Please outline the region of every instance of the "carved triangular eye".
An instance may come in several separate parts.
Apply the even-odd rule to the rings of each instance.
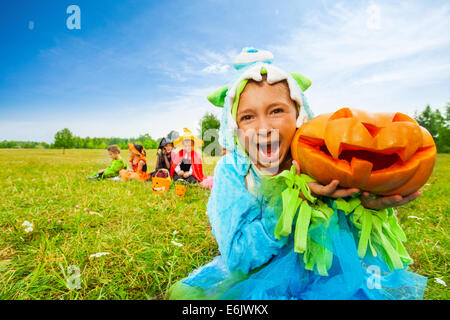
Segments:
[[[330,120],[334,120],[342,118],[351,118],[354,116],[349,108],[343,108],[338,110],[330,117],[329,121]]]
[[[393,116],[392,122],[409,122],[416,123],[416,121],[410,117],[402,113],[398,112]]]
[[[362,122],[362,126],[363,124],[372,137],[374,137],[379,133],[382,128],[371,124]]]

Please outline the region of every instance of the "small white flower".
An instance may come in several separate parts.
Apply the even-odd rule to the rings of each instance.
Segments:
[[[105,252],[98,252],[100,253],[96,253],[89,256],[89,259],[94,258],[98,258],[105,255],[109,255],[111,253]]]
[[[175,230],[174,232],[173,230],[173,235],[175,235],[179,232]]]
[[[25,233],[29,233],[33,232],[34,227],[33,224],[28,221],[24,221],[22,225],[24,227],[25,227],[24,231]]]
[[[445,282],[441,279],[439,278],[435,278],[434,281],[435,282],[439,284],[444,285],[446,287],[447,286]]]
[[[171,243],[179,247],[180,247],[184,246],[180,243],[174,242],[176,241],[171,241]]]
[[[415,216],[408,216],[408,218],[420,220],[424,220],[425,219]]]
[[[33,224],[28,221],[24,221],[22,225],[23,226],[30,227],[31,226],[32,228]]]
[[[93,211],[89,211],[89,214],[92,215],[96,215],[100,217],[102,217],[104,216],[99,213]]]

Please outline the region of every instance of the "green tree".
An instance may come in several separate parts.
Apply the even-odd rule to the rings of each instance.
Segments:
[[[445,114],[445,117],[441,117],[443,118],[443,125],[439,128],[438,132],[437,145],[438,152],[446,153],[450,153],[450,103],[447,103]]]
[[[59,131],[55,134],[55,138],[54,147],[57,148],[62,148],[63,150],[63,154],[65,153],[65,149],[73,147],[74,139],[72,132],[67,128],[63,128],[65,129]]]
[[[214,156],[220,154],[220,146],[218,142],[218,136],[220,126],[220,122],[217,118],[213,113],[207,113],[200,119],[200,133],[201,137],[204,141],[203,149],[207,154],[209,156]]]
[[[73,148],[80,149],[78,148],[83,148],[83,143],[82,138],[81,138],[77,136],[75,136],[73,140]]]
[[[147,133],[147,134],[140,135],[134,142],[135,143],[142,145],[146,148],[144,149],[156,149],[158,146],[158,142],[155,140]]]
[[[446,111],[446,119],[445,117],[447,125],[449,125],[450,123],[450,101],[448,104],[447,102]]]
[[[117,144],[121,150],[126,150],[128,149],[128,145],[127,142],[119,142],[121,143],[117,143]]]
[[[445,116],[442,115],[439,109],[433,111],[430,105],[427,105],[423,111],[419,114],[415,113],[415,119],[420,125],[428,130],[433,137],[435,141],[438,152],[450,153],[450,103],[448,103],[446,107]]]
[[[37,147],[38,148],[42,148],[46,149],[49,148],[49,144],[46,143],[46,142],[42,142],[38,144]]]
[[[441,127],[444,121],[444,119],[438,109],[437,110],[433,112],[430,105],[427,105],[423,111],[418,115],[416,114],[415,118],[418,123],[423,127],[427,129],[433,137],[435,140],[437,137],[439,128]]]

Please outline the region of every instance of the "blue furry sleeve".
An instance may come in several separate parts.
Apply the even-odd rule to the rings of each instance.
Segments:
[[[214,176],[214,183],[207,207],[207,212],[209,216],[213,234],[218,242],[219,250],[226,264],[230,271],[238,270],[247,273],[269,261],[272,256],[278,253],[280,249],[284,244],[273,237],[273,232],[269,231],[264,221],[271,221],[266,219],[270,214],[269,209],[264,208],[259,200],[246,190],[244,175],[239,175],[236,162],[231,159],[232,155],[228,154],[216,164]]]

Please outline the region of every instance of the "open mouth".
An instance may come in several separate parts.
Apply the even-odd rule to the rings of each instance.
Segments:
[[[404,163],[402,157],[403,149],[399,148],[387,150],[372,150],[345,144],[346,143],[341,143],[337,160],[346,161],[350,168],[357,164],[365,163],[365,167],[369,166],[372,172],[388,169],[397,164],[400,165]],[[300,143],[310,148],[314,148],[327,156],[331,159],[335,159],[329,151],[324,141],[320,139],[314,139],[303,137],[300,138]]]
[[[401,164],[403,162],[400,157],[396,152],[388,153],[384,153],[368,150],[342,149],[339,155],[339,160],[344,160],[351,164],[353,159],[356,159],[369,162],[372,164],[372,171],[377,171],[390,168],[392,166],[397,163]],[[325,144],[321,146],[320,145],[319,149],[330,157],[332,157]]]
[[[392,147],[388,149],[378,149],[343,143],[339,143],[333,150],[334,145],[328,146],[324,139],[300,136],[292,148],[293,156],[298,161],[303,172],[314,178],[322,184],[327,184],[334,179],[340,180],[340,187],[352,187],[382,195],[390,195],[395,194],[408,195],[416,190],[425,183],[431,173],[436,156],[435,146],[430,144],[418,146],[411,143],[404,146]]]
[[[269,142],[261,143],[257,143],[256,145],[258,156],[259,161],[265,163],[271,163],[275,162],[279,160],[280,152],[280,142],[278,141],[271,141]]]

